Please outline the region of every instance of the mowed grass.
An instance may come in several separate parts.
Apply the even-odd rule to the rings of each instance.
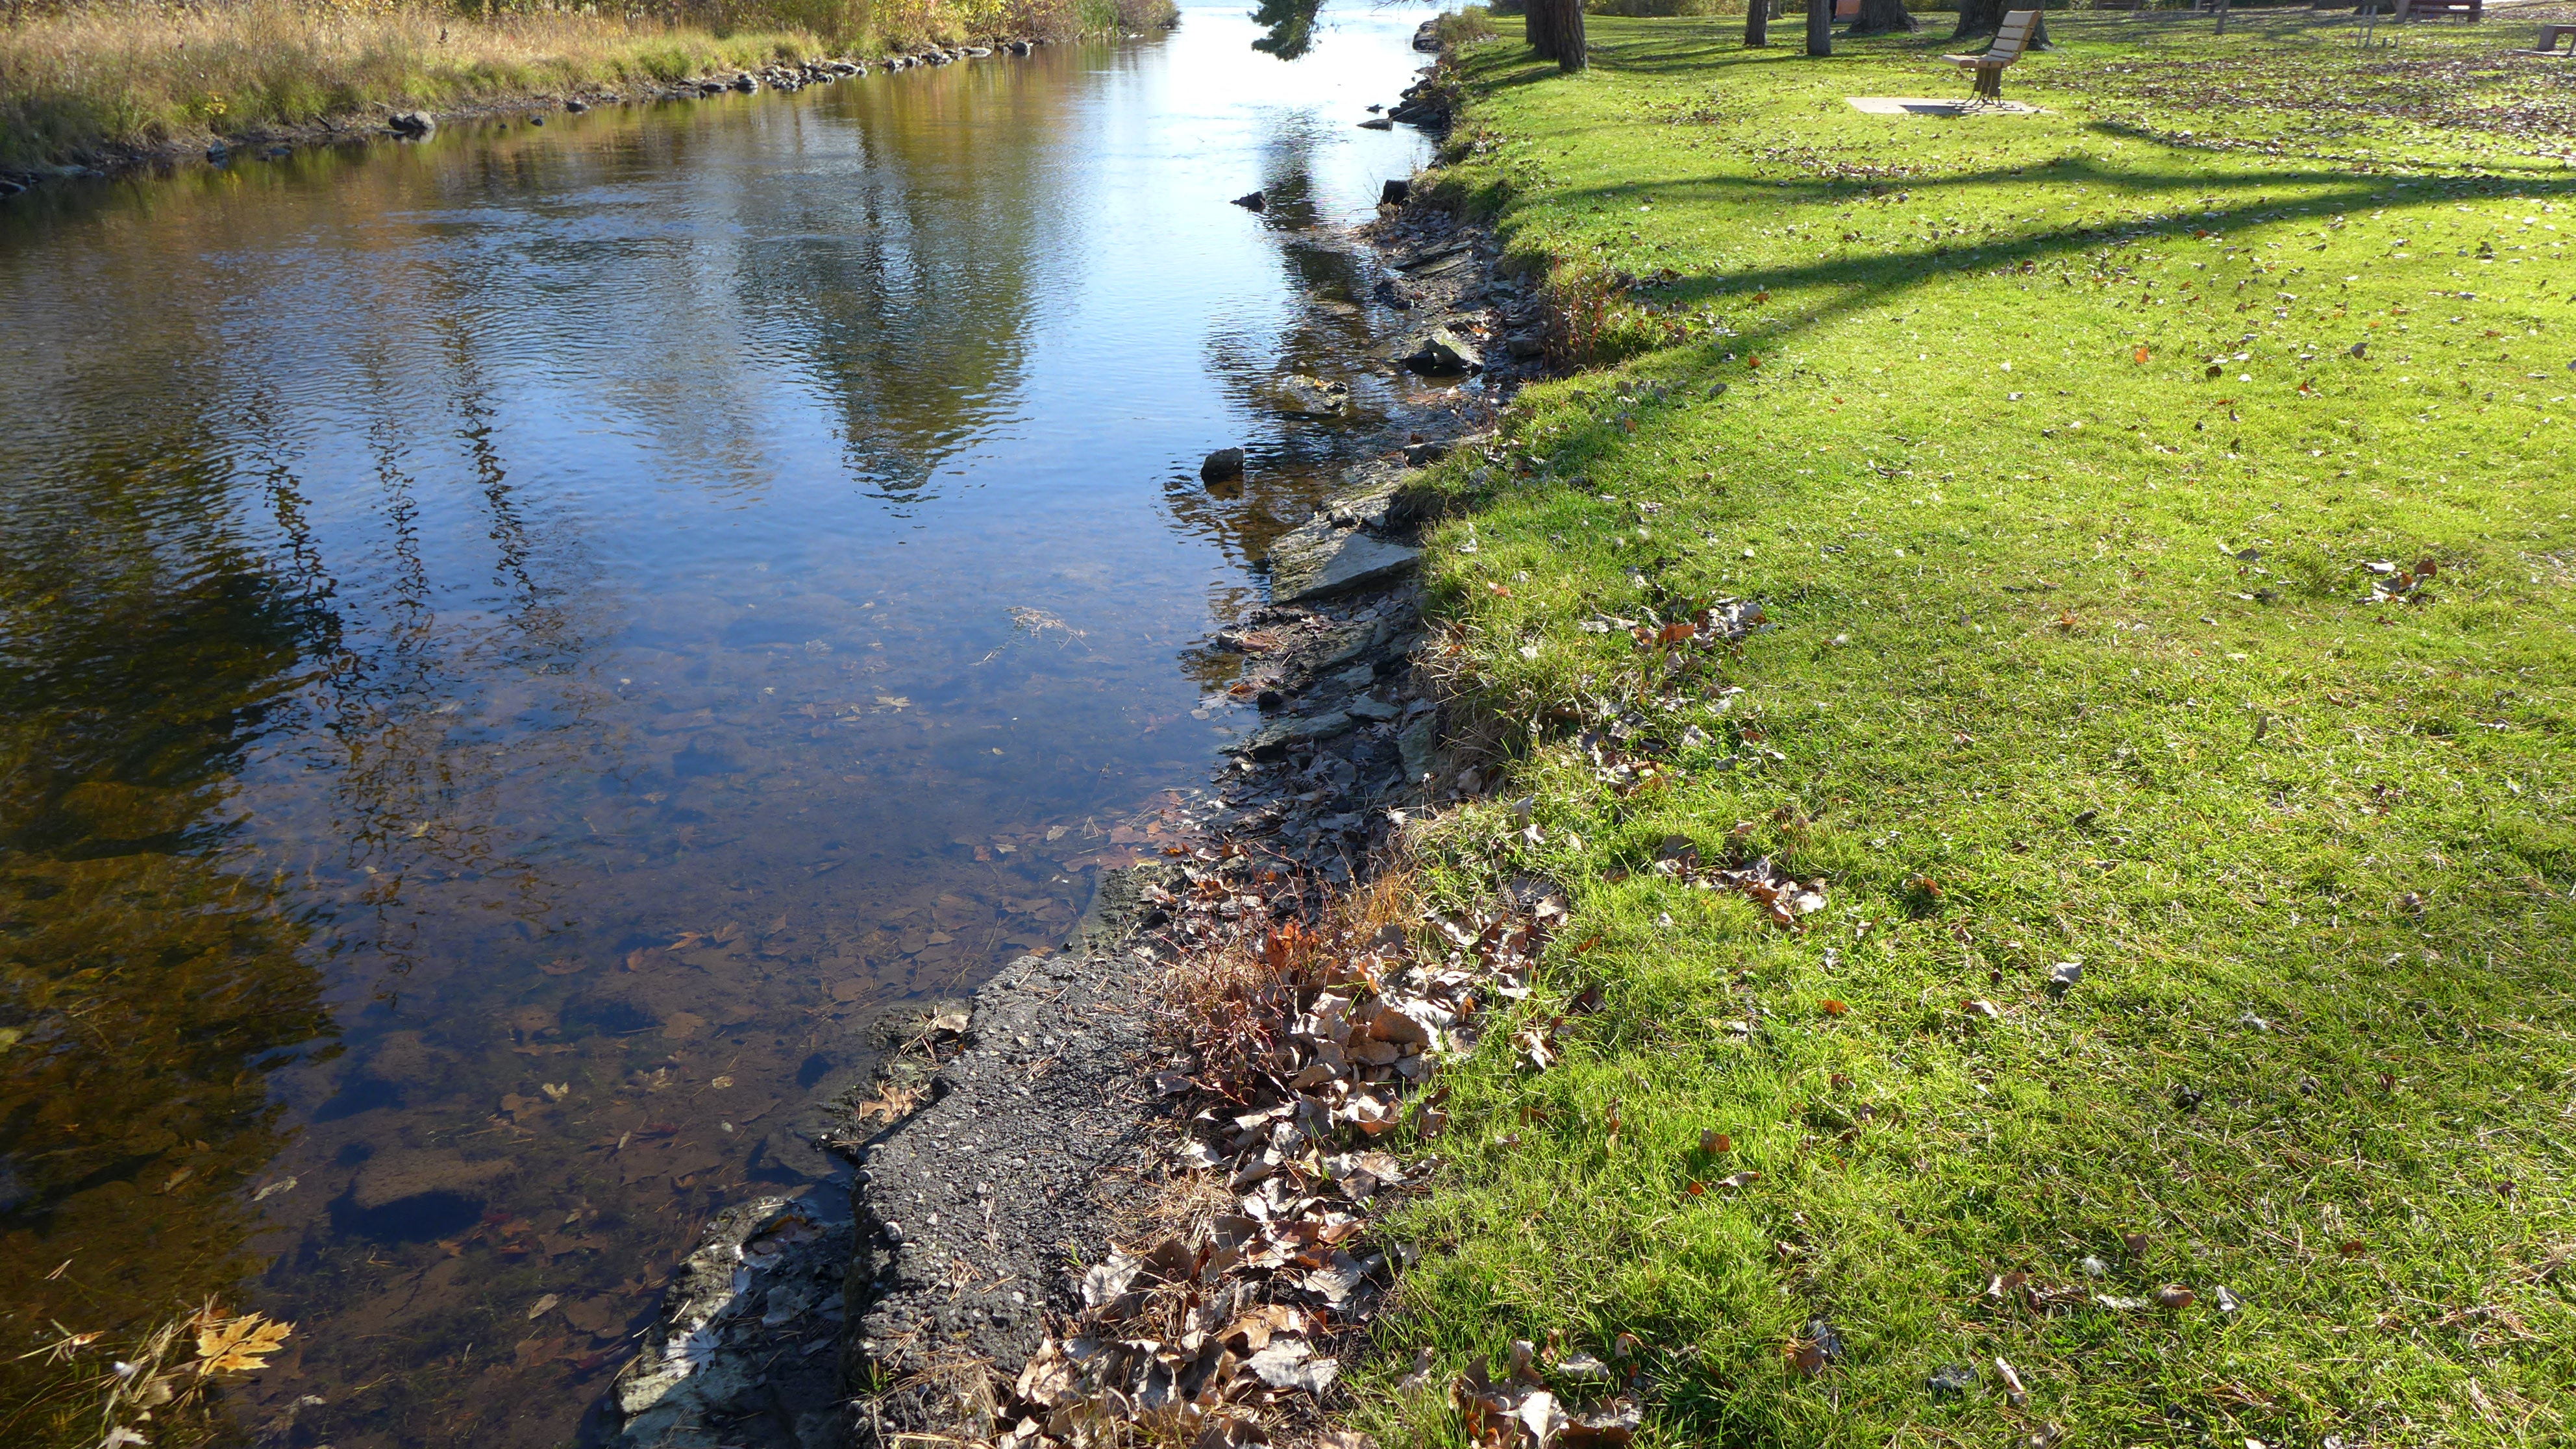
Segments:
[[[2548,107],[2563,78],[2499,56],[2524,27],[2411,28],[2395,56],[2364,57],[2339,25],[2238,16],[2230,28],[2050,17],[2064,48],[2016,66],[2005,90],[2048,114],[1952,120],[1863,116],[1844,96],[1960,94],[1936,37],[1851,44],[1830,61],[1739,48],[1737,20],[1593,21],[1593,71],[1561,78],[1510,39],[1465,53],[1468,110],[1440,185],[1497,215],[1516,256],[1594,316],[1584,334],[1625,361],[1523,393],[1489,456],[1451,459],[1430,573],[1470,694],[1516,762],[1514,783],[1420,833],[1427,888],[1464,897],[1526,873],[1564,881],[1575,904],[1532,1001],[1499,1002],[1473,1058],[1453,1068],[1441,1187],[1395,1226],[1418,1252],[1360,1418],[1393,1443],[1463,1443],[1442,1388],[1395,1386],[1420,1346],[1453,1371],[1520,1338],[1609,1357],[1627,1334],[1652,1382],[1644,1443],[1751,1444],[2451,1445],[2576,1442],[2576,1019],[2568,984],[2576,949],[2576,600],[2576,185]],[[1653,867],[1682,837],[1710,866],[1767,856],[1826,884],[1827,904],[1786,931],[1737,894],[1686,887]],[[1605,619],[1670,621],[1719,596],[1759,601],[1765,629],[1676,673]],[[2451,75],[2424,109],[2387,102],[2390,63]],[[1562,1014],[1555,1065],[1534,1067],[1511,1039]],[[1811,1376],[1788,1355],[1822,1326],[1841,1352]],[[1976,1370],[1964,1396],[1930,1390],[1944,1365]]]

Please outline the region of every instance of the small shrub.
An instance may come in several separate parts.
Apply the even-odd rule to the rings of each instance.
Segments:
[[[1472,5],[1455,12],[1445,12],[1437,18],[1437,36],[1444,47],[1454,47],[1495,38],[1497,34],[1492,11],[1484,5]]]

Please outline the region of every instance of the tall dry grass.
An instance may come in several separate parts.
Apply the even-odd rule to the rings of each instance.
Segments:
[[[821,37],[804,30],[718,34],[692,27],[595,15],[531,14],[467,20],[427,5],[316,5],[277,0],[247,0],[240,4],[95,6],[30,17],[0,28],[0,165],[31,166],[293,126],[405,107],[437,107],[583,87],[672,81],[709,71],[803,57],[826,49]]]
[[[0,168],[35,168],[340,119],[362,120],[391,109],[444,107],[591,88],[618,89],[779,62],[1008,34],[1064,38],[1078,33],[1143,28],[1170,14],[1169,0],[671,0],[544,10],[466,0],[218,0],[200,5],[149,0],[59,5],[0,0]]]

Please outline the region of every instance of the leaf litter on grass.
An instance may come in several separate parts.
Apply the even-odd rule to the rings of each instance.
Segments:
[[[1390,1205],[1422,1193],[1442,1166],[1436,1157],[1405,1158],[1376,1144],[1400,1139],[1418,1150],[1437,1142],[1447,1121],[1432,1081],[1441,1063],[1472,1053],[1496,1004],[1528,997],[1539,954],[1566,916],[1563,893],[1526,877],[1481,908],[1418,914],[1406,930],[1401,880],[1387,877],[1311,925],[1300,910],[1273,924],[1284,902],[1306,899],[1285,874],[1234,845],[1194,850],[1175,887],[1152,892],[1175,916],[1167,928],[1174,1038],[1191,1064],[1171,1085],[1197,1105],[1175,1159],[1223,1186],[1232,1207],[1149,1244],[1116,1247],[1080,1275],[1081,1313],[1043,1343],[997,1413],[997,1443],[1011,1449],[1110,1442],[1137,1428],[1209,1445],[1262,1442],[1281,1423],[1310,1421],[1341,1372],[1341,1355],[1364,1341],[1412,1249],[1382,1239],[1376,1225]],[[1563,1400],[1548,1387],[1536,1349],[1519,1343],[1501,1381],[1474,1366],[1451,1389],[1497,1435],[1479,1443],[1546,1446],[1626,1445],[1641,1422],[1637,1367],[1620,1374],[1589,1354],[1550,1354],[1564,1386],[1627,1383],[1622,1392]]]

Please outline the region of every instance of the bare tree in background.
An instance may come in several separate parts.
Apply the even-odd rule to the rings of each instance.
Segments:
[[[1558,61],[1561,71],[1569,73],[1587,68],[1587,41],[1581,0],[1527,0],[1524,37],[1538,56]]]
[[[1856,36],[1896,33],[1914,33],[1922,28],[1921,23],[1908,8],[1904,0],[1861,0],[1859,12],[1845,34]]]
[[[2005,14],[2010,10],[2028,8],[2043,10],[2041,18],[2027,44],[2028,51],[2051,48],[2045,27],[2044,10],[2039,0],[1960,0],[1957,25],[1953,39],[1993,34],[1999,29]]]

